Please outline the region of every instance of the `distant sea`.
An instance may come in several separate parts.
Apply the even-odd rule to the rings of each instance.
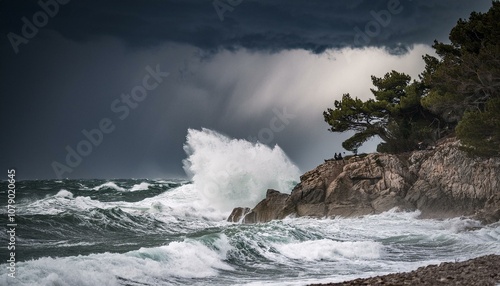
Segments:
[[[190,130],[185,147],[188,157],[183,163],[192,180],[161,179],[32,180],[16,182],[16,279],[8,277],[8,228],[0,233],[0,285],[289,285],[300,285],[340,281],[383,274],[413,270],[421,266],[446,261],[460,261],[487,254],[500,254],[500,223],[482,227],[479,222],[462,218],[442,220],[420,220],[417,212],[390,212],[358,218],[333,218],[329,219],[295,218],[250,225],[225,222],[233,206],[254,206],[265,194],[267,186],[289,192],[298,179],[299,172],[278,147],[272,149],[263,145],[228,138],[209,130],[196,131]],[[0,188],[2,227],[6,229],[7,201],[7,182],[1,181]]]

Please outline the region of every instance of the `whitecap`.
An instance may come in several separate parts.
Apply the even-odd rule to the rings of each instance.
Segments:
[[[65,189],[61,189],[54,197],[68,198],[71,199],[73,198],[73,193],[70,192]]]
[[[151,186],[152,185],[146,182],[142,182],[139,184],[134,184],[132,188],[128,191],[132,192],[137,191],[148,190],[149,186]]]
[[[105,188],[110,188],[114,189],[118,191],[125,191],[125,189],[119,186],[115,183],[111,181],[100,185],[93,188],[93,190],[99,190]]]

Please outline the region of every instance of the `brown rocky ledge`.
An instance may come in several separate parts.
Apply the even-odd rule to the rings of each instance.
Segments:
[[[343,161],[328,161],[301,176],[300,182],[292,191],[290,195],[281,193],[275,190],[268,190],[266,197],[252,209],[246,208],[235,208],[228,221],[247,223],[265,222],[290,216],[331,217],[339,216],[347,217],[381,213],[396,207],[402,210],[421,210],[421,218],[447,218],[461,216],[468,216],[480,220],[484,223],[492,223],[500,220],[500,158],[483,158],[471,157],[459,149],[459,142],[454,139],[447,139],[432,150],[425,150],[396,155],[390,154],[370,154],[364,157],[356,157]]]
[[[384,286],[397,285],[452,285],[497,285],[500,281],[500,255],[489,255],[461,262],[451,262],[421,267],[414,271],[405,273],[398,273],[368,278],[362,278],[344,282],[323,284],[313,284],[310,286],[317,286],[321,285],[326,286],[355,285],[386,285]]]

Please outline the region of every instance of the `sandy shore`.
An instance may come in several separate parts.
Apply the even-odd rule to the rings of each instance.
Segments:
[[[461,262],[449,262],[438,265],[432,265],[421,267],[414,271],[405,273],[398,273],[368,278],[362,278],[344,282],[323,284],[313,284],[310,286],[359,285],[454,285],[500,285],[500,255],[488,255]]]

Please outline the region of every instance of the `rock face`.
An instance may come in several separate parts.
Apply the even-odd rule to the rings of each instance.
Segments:
[[[236,207],[238,208],[234,208],[227,220],[229,222],[240,222],[245,216],[247,214],[251,211],[251,209],[247,207]]]
[[[459,142],[451,138],[440,144],[433,150],[417,151],[405,154],[394,155],[390,154],[371,154],[361,158],[357,157],[344,161],[328,161],[301,176],[301,181],[292,191],[290,195],[268,189],[266,198],[244,216],[243,223],[266,222],[275,219],[281,219],[289,215],[318,217],[355,216],[380,213],[396,207],[402,210],[421,210],[421,218],[446,218],[460,216],[472,216],[486,223],[491,223],[500,220],[500,158],[472,158],[459,149]]]
[[[287,201],[289,195],[280,193],[280,192],[272,189],[268,189],[266,194],[266,198],[260,202],[244,217],[243,222],[245,223],[266,222],[275,219],[280,219],[286,217],[282,213],[283,208],[284,208]]]

